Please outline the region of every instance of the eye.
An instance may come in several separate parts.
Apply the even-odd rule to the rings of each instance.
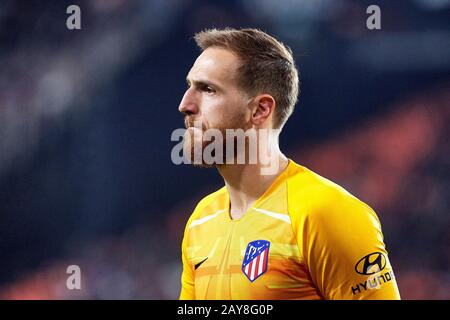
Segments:
[[[213,93],[215,92],[214,88],[210,87],[212,86],[207,85],[205,87],[204,85],[203,91],[207,92],[208,93]]]

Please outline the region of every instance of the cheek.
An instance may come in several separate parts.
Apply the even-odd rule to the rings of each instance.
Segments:
[[[240,99],[223,97],[225,98],[212,100],[205,99],[202,112],[203,121],[208,128],[236,128],[249,121],[250,117],[250,113],[245,103]]]
[[[208,99],[204,99],[202,105],[202,113],[201,113],[203,121],[208,127],[217,127],[230,112],[227,109],[227,102],[222,99],[216,99],[210,98]]]
[[[250,121],[251,113],[249,109],[245,103],[241,100],[236,100],[229,106],[229,110],[227,113],[227,118],[231,122],[240,127],[244,124]]]
[[[249,121],[251,116],[250,111],[247,107],[241,100],[236,99],[234,100],[229,100],[221,109],[220,116],[223,122],[230,124],[234,124],[237,125],[245,123]]]

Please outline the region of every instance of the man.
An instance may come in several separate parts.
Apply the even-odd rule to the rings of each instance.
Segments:
[[[252,162],[248,153],[242,158],[245,162],[219,161],[208,163],[200,156],[199,166],[215,166],[223,178],[226,186],[200,200],[186,225],[182,246],[183,273],[180,299],[400,299],[399,293],[385,247],[379,220],[372,209],[339,186],[287,158],[279,149],[278,134],[292,112],[298,96],[298,75],[290,49],[264,32],[253,29],[211,29],[196,34],[195,39],[202,51],[187,76],[188,88],[179,106],[179,111],[185,115],[186,137],[184,150],[191,159],[207,149],[213,141],[203,138],[206,132],[213,129],[225,135],[226,129],[240,129],[247,132],[268,132],[265,139],[258,135],[248,135],[245,140],[256,139],[260,154],[269,154],[267,162],[260,157]],[[225,140],[222,145],[235,153],[234,161],[244,152],[250,152],[248,144],[238,150],[233,141]],[[266,166],[276,168],[268,174],[263,172]]]

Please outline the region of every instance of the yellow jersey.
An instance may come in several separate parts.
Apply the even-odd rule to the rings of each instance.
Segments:
[[[379,219],[371,208],[341,187],[308,169],[290,160],[287,168],[279,175],[265,192],[240,219],[231,219],[229,211],[230,205],[229,195],[225,187],[207,196],[200,201],[186,224],[182,245],[182,260],[183,266],[180,299],[240,299],[244,300],[263,299],[401,299],[385,246]]]

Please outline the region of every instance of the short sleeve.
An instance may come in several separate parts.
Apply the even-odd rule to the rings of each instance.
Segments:
[[[383,239],[380,222],[374,211],[366,204],[349,194],[339,193],[326,201],[323,206],[307,214],[301,224],[302,230],[297,231],[298,242],[302,244],[302,249],[312,280],[315,284],[325,299],[401,299]]]
[[[179,300],[195,300],[195,282],[194,271],[188,259],[187,250],[187,238],[188,228],[186,228],[185,231],[182,243],[182,251],[181,249],[183,272],[182,270],[181,283],[181,290]]]

